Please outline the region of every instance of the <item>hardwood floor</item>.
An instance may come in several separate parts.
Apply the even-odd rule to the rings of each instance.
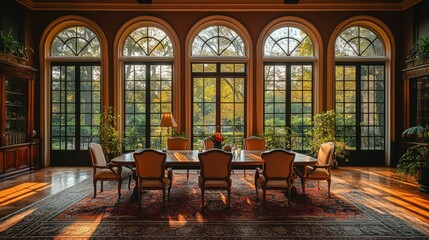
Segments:
[[[429,194],[423,193],[418,190],[418,184],[409,179],[400,179],[395,173],[395,168],[379,167],[341,167],[332,171],[334,175],[350,183],[353,187],[377,196],[401,208],[410,214],[423,221],[429,224]],[[5,216],[30,204],[56,193],[61,190],[71,186],[84,179],[92,177],[92,168],[88,167],[48,167],[35,172],[4,180],[0,182],[0,218]]]
[[[32,173],[25,174],[15,177],[0,181],[0,218],[5,216],[32,203],[52,195],[81,181],[92,176],[92,167],[48,167]]]
[[[366,193],[371,194],[401,208],[410,214],[423,221],[429,224],[429,193],[424,193],[419,191],[419,185],[413,179],[400,177],[394,172],[396,172],[395,168],[379,167],[341,167],[338,169],[334,169],[332,174],[350,183],[352,187],[360,189]]]

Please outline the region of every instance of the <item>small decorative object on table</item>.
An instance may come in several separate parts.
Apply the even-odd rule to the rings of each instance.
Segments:
[[[210,137],[210,138],[213,143],[213,147],[218,149],[222,149],[222,147],[224,143],[224,138],[221,134],[220,132],[216,132],[215,134]]]
[[[232,150],[230,145],[225,145],[223,149],[224,151],[231,152],[231,150]]]

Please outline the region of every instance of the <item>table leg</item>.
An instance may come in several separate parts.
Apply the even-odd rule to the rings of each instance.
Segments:
[[[135,186],[134,188],[131,196],[130,199],[131,202],[138,202],[138,183],[137,185],[138,181],[137,176],[135,172],[135,170],[133,171],[133,175],[132,177],[135,182]]]

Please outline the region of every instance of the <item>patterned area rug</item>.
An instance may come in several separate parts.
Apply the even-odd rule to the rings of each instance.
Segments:
[[[376,239],[394,238],[429,239],[429,226],[391,206],[359,191],[340,179],[333,178],[331,199],[327,197],[326,183],[322,183],[319,191],[315,182],[309,182],[306,189],[307,195],[302,195],[299,181],[294,182],[298,193],[292,200],[291,206],[287,208],[287,199],[282,191],[268,191],[265,207],[262,203],[262,191],[257,201],[253,181],[253,174],[247,174],[245,179],[240,170],[231,176],[234,182],[231,197],[231,208],[226,209],[226,192],[210,191],[206,192],[206,206],[201,213],[201,195],[197,183],[197,174],[193,173],[187,181],[185,173],[175,173],[172,192],[164,210],[162,206],[162,193],[158,191],[143,192],[142,208],[130,200],[131,192],[123,185],[122,198],[117,202],[117,193],[115,184],[105,183],[105,191],[97,193],[97,198],[92,198],[92,180],[88,179],[43,200],[33,204],[14,214],[0,220],[0,238],[36,238],[43,239],[98,238],[102,239],[137,238],[253,238],[259,239],[274,238],[337,238]]]

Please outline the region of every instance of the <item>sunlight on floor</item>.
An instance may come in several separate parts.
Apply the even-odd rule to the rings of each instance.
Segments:
[[[397,198],[393,197],[386,197],[386,199],[393,203],[398,205],[408,210],[409,211],[411,211],[418,215],[422,216],[420,217],[425,217],[429,216],[429,209],[419,205],[417,206],[414,204],[410,204],[407,198],[407,201],[403,201]]]
[[[37,209],[32,208],[17,214],[15,216],[11,217],[3,222],[0,222],[0,233],[5,231],[14,225],[17,224],[28,216],[36,210]]]
[[[97,229],[98,225],[101,223],[103,216],[101,213],[97,218],[92,221],[91,220],[91,224],[86,224],[83,222],[78,222],[70,223],[70,225],[66,226],[59,235],[62,236],[70,236],[71,234],[75,235],[79,235],[90,236],[94,234]]]
[[[220,196],[222,201],[226,206],[227,202],[225,195],[222,193],[220,193]]]
[[[51,186],[51,184],[45,183],[25,183],[9,188],[0,191],[0,207],[5,206],[26,198],[30,196]]]
[[[182,214],[179,214],[177,218],[178,219],[173,219],[170,215],[169,218],[169,226],[172,227],[181,227],[187,224],[187,220],[185,218]]]

